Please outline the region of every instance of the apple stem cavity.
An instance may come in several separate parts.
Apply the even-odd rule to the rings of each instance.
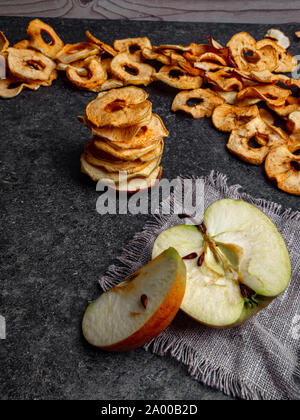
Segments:
[[[259,305],[259,302],[257,298],[258,296],[254,291],[244,284],[240,283],[239,282],[240,289],[245,303],[248,307],[253,308]]]

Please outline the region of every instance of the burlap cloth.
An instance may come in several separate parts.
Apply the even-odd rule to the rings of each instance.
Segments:
[[[285,239],[290,253],[293,271],[291,284],[285,293],[278,298],[267,308],[242,326],[229,330],[216,330],[202,326],[180,312],[168,329],[150,343],[146,345],[145,349],[161,356],[170,355],[187,366],[190,374],[206,385],[222,391],[226,394],[239,398],[255,400],[287,400],[300,398],[300,371],[298,359],[299,355],[300,323],[300,213],[283,209],[281,205],[254,198],[240,191],[240,186],[228,187],[226,175],[212,173],[209,177],[204,178],[204,205],[199,203],[199,209],[206,208],[216,200],[224,198],[242,199],[256,206],[265,212],[275,223]],[[105,290],[116,284],[148,262],[151,258],[151,253],[154,241],[160,232],[174,225],[184,223],[177,215],[163,215],[161,206],[158,214],[154,215],[144,228],[123,251],[122,255],[100,280],[101,287]],[[172,210],[176,209],[177,200],[176,191],[169,199]],[[203,214],[199,214],[195,217],[201,218]],[[184,211],[189,214],[189,208]]]

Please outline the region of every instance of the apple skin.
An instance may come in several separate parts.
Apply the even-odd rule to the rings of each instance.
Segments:
[[[222,327],[208,324],[201,321],[201,322],[196,318],[192,316],[181,308],[181,311],[190,318],[194,320],[196,322],[206,327],[212,328],[216,330],[226,330],[236,328],[241,326],[247,322],[261,311],[270,305],[277,297],[271,297],[273,298],[259,296],[258,298],[259,302],[258,306],[257,306],[253,308],[247,308],[245,304],[242,314],[239,319],[234,323],[230,325]]]
[[[168,252],[172,252],[176,258],[178,263],[178,272],[171,288],[161,305],[148,321],[137,331],[125,339],[113,345],[104,347],[95,347],[108,352],[126,352],[143,346],[157,336],[167,328],[176,316],[179,310],[184,297],[186,285],[186,268],[182,259],[174,248],[169,248]],[[90,310],[95,302],[92,302],[87,308],[86,313]]]

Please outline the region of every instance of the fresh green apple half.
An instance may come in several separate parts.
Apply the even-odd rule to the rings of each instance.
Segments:
[[[283,238],[271,220],[262,212],[254,206],[240,200],[218,200],[210,206],[205,213],[203,223],[199,226],[180,225],[171,228],[161,233],[155,242],[153,250],[153,258],[172,245],[184,260],[187,268],[187,283],[185,295],[181,309],[193,318],[206,325],[223,328],[236,326],[241,324],[269,304],[288,287],[291,276],[291,264],[289,254]]]
[[[84,337],[90,344],[108,351],[126,351],[140,347],[155,337],[168,327],[180,308],[184,296],[186,284],[186,268],[179,254],[173,247],[166,250],[160,255],[144,267],[121,283],[102,295],[88,306],[84,316],[82,325]]]

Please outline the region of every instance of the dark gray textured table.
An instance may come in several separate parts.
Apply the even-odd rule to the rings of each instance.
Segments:
[[[159,358],[140,349],[126,354],[109,354],[90,348],[82,338],[80,326],[82,315],[88,302],[99,294],[98,279],[122,248],[145,223],[147,216],[99,216],[95,209],[98,194],[95,189],[95,184],[80,174],[79,157],[90,132],[76,120],[76,115],[83,114],[87,103],[94,98],[95,94],[74,89],[61,77],[51,88],[42,88],[36,92],[26,91],[16,98],[9,101],[0,100],[1,199],[0,247],[1,251],[0,292],[0,314],[6,317],[8,339],[0,341],[0,399],[54,399],[224,399],[223,394],[211,390],[194,381],[188,374],[185,367],[168,358]],[[176,91],[158,84],[153,84],[148,88],[154,111],[161,116],[170,132],[163,159],[164,176],[171,179],[179,174],[206,175],[213,169],[229,174],[229,183],[240,183],[251,194],[281,203],[285,206],[299,209],[299,198],[281,192],[265,177],[263,169],[242,163],[227,151],[225,146],[228,135],[215,131],[210,120],[195,120],[183,115],[171,113],[170,107]],[[209,33],[224,44],[235,32],[246,30],[258,38],[263,36],[268,27],[237,24],[222,24],[98,21],[58,20],[50,21],[66,42],[77,42],[84,39],[84,32],[87,28],[108,43],[118,38],[149,35],[154,44],[202,42]],[[12,42],[26,38],[27,18],[0,18],[0,27]],[[282,28],[291,34],[299,27],[290,26]],[[294,39],[292,51],[295,55],[300,44]]]

